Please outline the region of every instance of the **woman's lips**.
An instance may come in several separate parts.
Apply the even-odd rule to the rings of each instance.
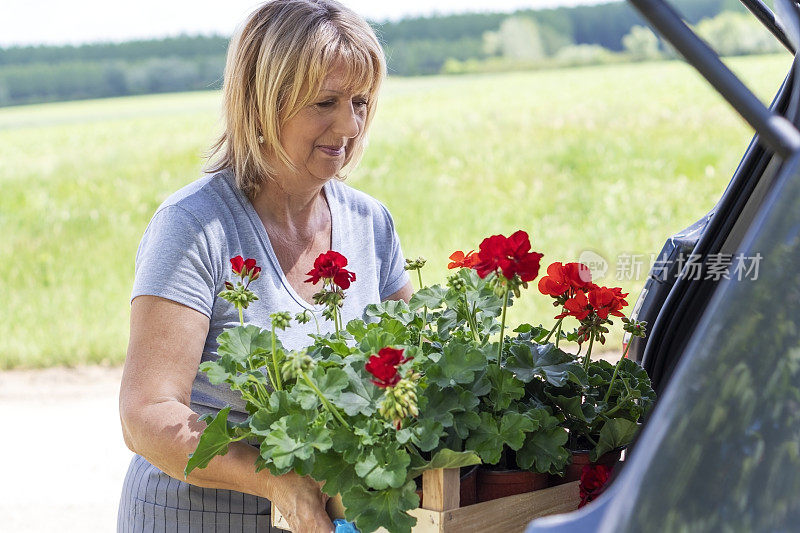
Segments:
[[[321,145],[317,147],[324,153],[328,155],[333,157],[337,157],[343,155],[345,151],[345,146],[338,147],[325,145]]]

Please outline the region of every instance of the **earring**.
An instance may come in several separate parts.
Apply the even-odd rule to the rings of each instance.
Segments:
[[[259,144],[263,144],[264,143],[264,139],[263,135],[259,135],[257,139]]]

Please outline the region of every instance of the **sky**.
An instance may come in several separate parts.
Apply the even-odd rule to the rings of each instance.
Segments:
[[[0,0],[0,46],[48,44],[77,44],[107,41],[119,41],[190,34],[212,34],[231,35],[236,27],[260,2],[251,0],[140,0],[123,2],[119,0]],[[608,2],[614,0],[343,0],[344,4],[369,19],[378,21],[393,20],[411,16],[473,12],[509,12],[519,9],[534,9]]]

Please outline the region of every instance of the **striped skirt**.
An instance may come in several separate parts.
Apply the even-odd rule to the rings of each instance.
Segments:
[[[129,467],[124,483],[118,513],[117,533],[176,533],[180,532],[201,533],[259,533],[282,530],[272,529],[270,525],[270,503],[266,499],[234,491],[198,487],[170,477],[140,456],[135,455]]]

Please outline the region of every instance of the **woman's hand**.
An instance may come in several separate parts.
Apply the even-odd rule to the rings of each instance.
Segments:
[[[311,478],[291,472],[272,479],[270,492],[268,496],[290,525],[293,532],[298,533],[330,533],[334,531],[333,525],[326,511],[325,506],[328,496],[321,492],[319,484]]]

